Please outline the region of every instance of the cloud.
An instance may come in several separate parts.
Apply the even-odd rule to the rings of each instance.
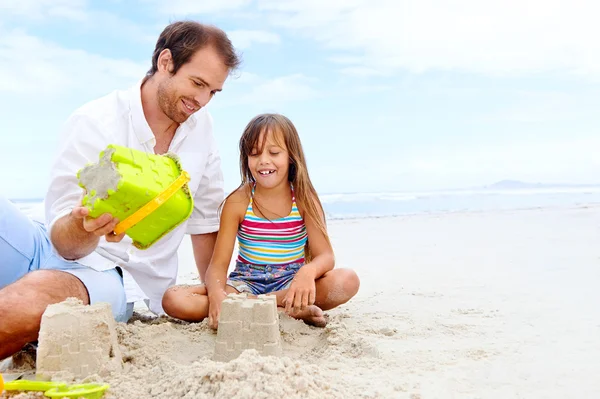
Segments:
[[[8,32],[0,32],[0,92],[9,92],[20,95],[45,95],[54,98],[62,95],[67,96],[72,96],[76,93],[88,93],[96,95],[104,92],[109,88],[128,85],[142,78],[148,66],[126,59],[114,59],[76,49],[68,49],[20,31],[15,30]]]
[[[365,84],[366,85],[360,85],[353,89],[349,91],[352,94],[378,93],[390,91],[395,89],[395,87],[391,85],[387,85],[383,84],[379,85],[377,84],[373,84],[369,85]]]
[[[580,120],[587,120],[597,114],[596,108],[598,92],[594,91],[587,93],[579,91],[575,94],[571,92],[546,90],[540,91],[528,91],[518,90],[514,95],[512,103],[500,109],[487,113],[480,113],[476,121],[488,124],[493,124],[510,122],[525,123],[543,123],[570,122]]]
[[[8,26],[22,28],[28,21],[37,23],[41,21],[51,23],[64,18],[75,25],[77,32],[98,32],[104,38],[110,37],[125,38],[130,41],[145,43],[154,43],[159,35],[155,30],[138,24],[126,18],[121,17],[115,13],[102,10],[89,8],[86,0],[28,0],[20,1],[0,0],[0,29],[3,22]],[[19,18],[20,24],[14,16]]]
[[[600,161],[597,156],[597,149],[600,144],[600,139],[596,138],[566,139],[544,139],[537,138],[528,140],[521,140],[518,145],[497,143],[447,149],[441,149],[415,150],[411,156],[407,157],[405,167],[412,172],[435,175],[441,178],[448,176],[467,176],[471,175],[488,176],[497,176],[502,179],[514,176],[536,176],[541,180],[546,180],[554,176],[564,177],[571,176],[570,180],[574,180],[572,176],[579,176],[578,182],[598,180],[594,175],[600,171]],[[398,161],[390,160],[390,164]]]
[[[258,0],[254,2],[248,0],[204,1],[178,0],[172,3],[160,3],[162,12],[178,15],[230,12],[240,14],[261,12],[261,26],[268,25],[315,41],[336,54],[337,62],[342,61],[345,65],[342,73],[392,74],[399,70],[420,73],[431,71],[455,71],[496,76],[536,74],[541,73],[567,73],[595,80],[600,79],[600,29],[595,20],[600,11],[600,3],[592,0],[508,0],[500,2],[465,0],[450,2],[443,0],[286,0]]]
[[[389,74],[384,72],[379,69],[374,68],[370,67],[358,66],[352,66],[350,67],[343,68],[339,71],[344,75],[360,77],[384,76],[388,76]]]
[[[319,96],[318,91],[311,87],[315,80],[300,74],[296,74],[271,78],[266,78],[255,74],[243,72],[238,80],[231,80],[231,87],[226,88],[228,89],[227,99],[221,103],[220,107],[244,104],[260,104],[264,106],[275,106],[285,103],[299,101],[305,101]]]
[[[85,18],[86,0],[81,0],[0,0],[0,15],[6,16],[11,15],[35,19],[39,19],[51,17],[60,17],[68,19],[77,20]]]
[[[494,75],[532,74],[542,72],[566,72],[595,79],[600,77],[600,26],[594,19],[600,12],[600,3],[590,0],[508,0],[500,2],[469,0],[450,2],[439,0],[406,1],[388,0],[371,1],[363,0],[342,1],[294,0],[283,2],[276,0],[258,0],[259,8],[266,13],[271,24],[318,41],[327,48],[345,51],[349,57],[358,57],[355,67],[376,69],[386,73],[400,69],[416,73],[434,70],[449,70]]]
[[[197,14],[205,14],[216,13],[226,11],[236,11],[250,4],[252,0],[205,0],[201,1],[195,0],[172,0],[168,1],[148,0],[148,2],[157,4],[159,12],[169,15],[182,16]]]
[[[90,10],[83,19],[79,21],[86,29],[99,32],[103,38],[110,37],[114,37],[124,41],[124,38],[129,41],[145,44],[155,44],[164,26],[156,27],[149,27],[141,25],[112,13],[104,11]]]
[[[359,64],[363,62],[362,58],[357,56],[343,55],[337,55],[329,58],[329,61],[340,64]]]
[[[238,49],[245,49],[251,47],[254,43],[269,44],[279,44],[281,41],[280,36],[276,34],[271,32],[259,30],[235,30],[233,31],[228,31],[227,34],[235,47]]]

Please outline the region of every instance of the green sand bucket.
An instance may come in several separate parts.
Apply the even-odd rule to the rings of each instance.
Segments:
[[[97,217],[105,213],[110,213],[120,221],[115,230],[116,234],[126,233],[133,241],[134,246],[140,249],[147,249],[165,235],[187,219],[191,215],[193,208],[193,200],[188,188],[189,174],[183,170],[176,156],[171,154],[157,155],[117,145],[109,145],[99,156],[99,162],[85,166],[77,174],[79,185],[87,191],[81,203],[89,209],[91,217]]]

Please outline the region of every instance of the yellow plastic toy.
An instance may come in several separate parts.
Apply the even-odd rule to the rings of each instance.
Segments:
[[[102,384],[90,383],[73,385],[69,385],[59,382],[38,381],[20,380],[12,381],[4,383],[2,375],[0,373],[0,394],[4,391],[31,391],[44,392],[44,395],[51,398],[78,398],[82,397],[88,399],[98,399],[102,397],[107,389],[109,389],[109,384]]]
[[[98,163],[88,165],[76,173],[81,187],[87,191],[81,203],[89,209],[91,217],[97,217],[104,213],[109,213],[121,221],[114,230],[116,234],[126,233],[132,239],[135,246],[140,249],[146,249],[187,219],[191,215],[193,208],[193,200],[187,185],[190,179],[189,174],[183,170],[176,156],[170,154],[162,155],[151,154],[118,145],[110,145],[100,153]]]

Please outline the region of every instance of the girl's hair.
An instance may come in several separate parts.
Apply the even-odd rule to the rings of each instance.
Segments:
[[[248,156],[256,149],[260,154],[264,148],[268,131],[276,141],[283,138],[285,146],[289,154],[290,162],[288,173],[288,179],[293,185],[296,202],[304,212],[304,216],[314,223],[329,243],[329,237],[327,233],[323,207],[309,176],[305,157],[299,136],[295,127],[287,117],[279,114],[260,114],[252,119],[247,125],[239,142],[241,183],[238,190],[248,184],[253,184],[255,181],[248,164]],[[305,258],[310,262],[311,256],[307,241],[305,252]],[[260,143],[259,143],[261,132],[265,132]],[[256,207],[260,210],[259,204],[255,203]]]

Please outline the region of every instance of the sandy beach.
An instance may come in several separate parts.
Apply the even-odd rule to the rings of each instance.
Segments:
[[[140,316],[128,324],[118,325],[119,340],[125,361],[125,372],[102,379],[112,385],[105,398],[297,397],[320,398],[593,398],[600,394],[600,295],[597,287],[599,279],[600,205],[505,211],[426,214],[397,217],[329,221],[329,228],[337,258],[337,267],[355,268],[361,279],[361,290],[352,301],[328,313],[331,321],[325,329],[314,328],[279,314],[284,356],[280,358],[262,358],[250,350],[229,364],[210,361],[216,335],[203,323],[196,324],[178,323],[166,318],[150,319]],[[187,239],[180,252],[181,282],[191,282],[194,278],[192,251]]]

